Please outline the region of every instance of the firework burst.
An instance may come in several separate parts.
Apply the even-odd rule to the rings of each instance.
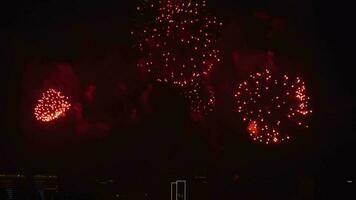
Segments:
[[[41,95],[43,96],[38,100],[37,104],[34,109],[34,115],[37,120],[45,122],[49,122],[56,119],[64,116],[66,112],[70,109],[71,105],[68,101],[68,97],[63,96],[60,92],[53,89],[49,89]]]
[[[308,128],[307,120],[312,112],[309,105],[310,97],[307,96],[305,82],[298,77],[293,79],[284,74],[282,77],[273,77],[269,70],[265,70],[264,72],[250,75],[249,79],[239,84],[238,85],[235,95],[235,99],[237,104],[237,112],[241,114],[242,121],[246,124],[247,131],[253,140],[256,141],[267,144],[280,142],[291,139],[291,135],[296,129],[303,128]]]
[[[196,80],[208,76],[209,72],[214,68],[220,60],[219,55],[219,51],[216,46],[216,39],[222,24],[217,18],[208,14],[205,1],[191,0],[150,0],[142,3],[142,5],[137,7],[137,10],[140,14],[137,19],[136,26],[131,34],[135,40],[135,48],[139,50],[140,56],[137,66],[152,76],[155,80],[181,86],[183,87]]]

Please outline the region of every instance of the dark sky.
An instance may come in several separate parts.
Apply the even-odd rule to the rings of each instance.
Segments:
[[[137,1],[78,1],[44,1],[36,0],[25,3],[9,1],[1,6],[0,16],[1,72],[2,87],[0,108],[2,129],[0,131],[0,169],[12,171],[23,170],[29,173],[52,171],[56,173],[75,173],[81,171],[88,174],[101,170],[117,175],[116,169],[136,171],[132,167],[148,162],[153,169],[158,165],[174,166],[174,162],[163,161],[168,155],[157,153],[165,150],[152,148],[159,145],[168,152],[175,151],[172,145],[181,146],[180,141],[188,152],[177,153],[177,157],[189,160],[194,167],[186,169],[190,173],[195,173],[195,168],[213,166],[229,173],[245,173],[251,176],[266,176],[265,169],[273,174],[284,173],[329,174],[339,178],[355,176],[354,167],[355,138],[354,125],[354,108],[355,104],[353,71],[354,57],[353,11],[352,7],[339,2],[311,1],[306,0],[238,1],[214,0],[208,1],[211,10],[222,18],[225,24],[220,45],[224,52],[224,68],[218,69],[213,77],[213,82],[218,89],[224,80],[231,84],[235,83],[230,53],[238,49],[245,55],[273,50],[279,63],[302,63],[300,69],[311,87],[315,114],[312,127],[307,133],[290,144],[273,147],[253,145],[234,128],[235,116],[227,107],[220,107],[216,113],[207,120],[214,122],[199,126],[178,116],[186,114],[181,110],[176,109],[169,113],[159,113],[150,119],[144,120],[139,126],[128,129],[117,127],[111,131],[117,133],[126,132],[127,137],[114,135],[107,138],[94,139],[86,138],[81,142],[69,140],[70,134],[63,124],[59,124],[60,128],[37,129],[30,125],[31,129],[26,129],[31,122],[28,113],[31,109],[31,97],[51,72],[55,63],[70,63],[82,83],[96,83],[104,96],[110,92],[107,87],[118,81],[123,81],[136,90],[143,92],[146,86],[135,73],[134,60],[128,33]],[[271,39],[266,39],[264,32],[264,24],[254,17],[255,12],[263,12],[275,19],[285,20],[286,27]],[[55,148],[36,146],[50,141],[48,133],[42,141],[37,143],[38,136],[30,135],[42,131],[56,134],[55,139],[59,140]],[[215,135],[213,140],[224,150],[209,150],[209,137],[188,133],[197,130]],[[227,94],[221,91],[221,102],[229,102]],[[175,93],[165,92],[162,98],[174,98]],[[60,136],[57,132],[68,132],[65,136]],[[142,131],[151,135],[142,136]],[[165,116],[175,114],[167,120]],[[173,139],[163,133],[172,134]],[[187,129],[181,130],[188,122]],[[178,132],[186,132],[182,137]],[[125,166],[119,163],[130,163]],[[107,102],[103,96],[102,102]]]

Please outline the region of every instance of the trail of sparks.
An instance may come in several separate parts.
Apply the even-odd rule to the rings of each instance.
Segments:
[[[194,114],[195,113],[202,115],[206,115],[213,111],[215,107],[215,94],[214,90],[210,87],[208,87],[203,84],[195,83],[191,83],[191,85],[190,86],[183,89],[183,96],[188,99],[190,104],[191,110]]]

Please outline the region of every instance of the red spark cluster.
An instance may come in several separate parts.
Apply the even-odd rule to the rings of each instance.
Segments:
[[[279,77],[273,77],[271,72],[268,70],[263,71],[265,72],[252,74],[248,79],[239,84],[235,94],[235,98],[237,105],[237,112],[240,113],[243,121],[247,125],[247,130],[252,139],[265,144],[278,143],[291,139],[291,134],[297,128],[308,128],[307,122],[306,122],[312,112],[309,105],[310,97],[307,96],[306,91],[305,82],[298,77],[294,79],[290,78],[286,75]]]
[[[193,82],[198,79],[208,76],[209,73],[220,60],[219,55],[219,51],[216,46],[216,42],[217,34],[221,28],[222,24],[216,17],[210,16],[206,10],[206,2],[197,0],[150,0],[144,2],[142,6],[138,6],[137,10],[140,14],[137,19],[136,28],[131,33],[136,42],[135,46],[139,51],[141,56],[137,64],[138,67],[152,76],[155,80],[181,86],[185,86]]]
[[[188,87],[184,88],[183,92],[183,96],[189,100],[191,111],[196,114],[203,115],[207,115],[208,113],[213,111],[215,106],[215,93],[213,89],[211,87],[203,86],[205,84],[193,83]]]
[[[57,91],[53,89],[48,89],[47,91],[43,93],[41,98],[38,100],[37,104],[34,109],[34,115],[37,120],[45,122],[49,122],[65,115],[66,111],[70,109],[71,105],[69,102],[68,97],[62,95],[61,92]]]

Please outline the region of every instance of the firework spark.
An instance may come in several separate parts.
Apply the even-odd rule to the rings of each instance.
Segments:
[[[215,94],[214,90],[210,87],[206,86],[203,84],[196,83],[192,83],[189,87],[185,87],[183,90],[183,96],[188,99],[191,109],[192,113],[198,114],[201,115],[206,115],[214,110],[215,106]]]

